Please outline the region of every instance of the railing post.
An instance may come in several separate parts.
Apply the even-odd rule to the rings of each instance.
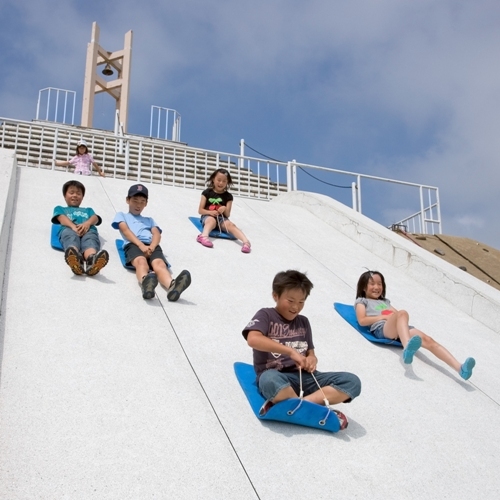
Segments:
[[[241,139],[240,142],[240,157],[238,160],[238,167],[241,171],[244,167],[244,163],[245,149],[245,143],[244,139]]]
[[[357,211],[357,193],[356,191],[357,187],[355,182],[353,181],[351,184],[352,203],[352,206],[353,210]]]
[[[362,213],[362,206],[361,187],[361,176],[359,175],[357,175],[357,208],[359,213]]]
[[[291,167],[292,162],[288,161],[290,162],[287,162],[287,190],[288,192],[293,191],[292,176],[292,165]]]
[[[55,129],[54,138],[53,149],[53,153],[52,170],[56,169],[55,168],[55,162],[57,155],[58,134],[59,129],[57,128]]]
[[[423,187],[421,184],[419,187],[420,202],[420,206],[421,208],[420,213],[422,228],[422,233],[424,234],[428,234],[427,232],[427,228],[425,220],[425,210],[423,196]]]
[[[439,192],[439,188],[436,188],[436,204],[438,223],[438,228],[439,234],[442,234],[441,215],[440,206]]]
[[[293,191],[297,191],[297,172],[296,161],[294,158],[292,161],[292,189]]]

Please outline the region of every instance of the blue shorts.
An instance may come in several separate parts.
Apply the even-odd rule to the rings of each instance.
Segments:
[[[259,390],[266,400],[273,400],[280,391],[290,386],[298,396],[300,392],[300,382],[299,371],[283,372],[274,369],[270,369],[265,371],[261,374],[258,382]],[[349,399],[344,402],[349,402],[360,394],[361,390],[361,380],[355,375],[348,372],[323,372],[315,371],[314,375],[321,387],[330,386],[348,395]],[[302,371],[302,387],[304,392],[304,396],[314,393],[318,390],[318,386],[309,372]]]
[[[72,229],[68,227],[63,227],[59,234],[59,240],[64,250],[70,247],[76,247],[82,254],[89,249],[95,249],[97,253],[100,249],[100,240],[97,232],[90,230],[81,237]]]
[[[215,229],[219,230],[219,229],[223,232],[229,233],[228,232],[226,226],[224,222],[229,220],[228,219],[228,218],[223,216],[219,216],[218,218],[217,216],[217,223]],[[202,215],[200,220],[203,227],[207,217],[209,217],[213,218],[212,216],[208,215]]]
[[[378,339],[384,339],[388,337],[385,337],[383,331],[385,325],[385,321],[384,323],[379,325],[375,330],[371,330],[370,333],[371,334]],[[410,325],[409,326],[410,330],[415,328],[414,326]],[[390,339],[393,340],[400,340],[397,338],[395,339]]]

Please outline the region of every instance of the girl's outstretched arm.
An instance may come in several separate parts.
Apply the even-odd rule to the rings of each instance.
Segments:
[[[386,320],[388,318],[382,315],[372,316],[366,316],[366,308],[364,304],[358,303],[355,307],[356,316],[358,323],[362,326],[370,326],[375,323],[382,320]]]
[[[103,177],[105,177],[105,175],[101,169],[97,162],[93,161],[92,163],[93,167],[97,170],[99,175]]]

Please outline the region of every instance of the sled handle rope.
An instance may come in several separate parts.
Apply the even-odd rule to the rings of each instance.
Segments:
[[[329,405],[330,404],[325,394],[313,373],[311,372],[312,376],[323,396],[323,400],[327,409],[327,413],[323,419],[319,421],[319,425],[324,426],[326,423],[332,411]],[[303,369],[299,368],[300,392],[299,397],[300,401],[296,408],[287,412],[287,414],[291,416],[301,407],[303,400],[303,395],[304,393],[302,383],[302,370]]]
[[[299,366],[300,391],[299,396],[300,401],[296,408],[287,412],[288,415],[293,415],[300,407],[302,405],[304,392],[303,390],[302,383],[302,370]]]

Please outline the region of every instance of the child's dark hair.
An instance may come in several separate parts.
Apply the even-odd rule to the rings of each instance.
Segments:
[[[221,173],[225,175],[227,179],[226,192],[233,184],[233,182],[230,174],[229,171],[223,168],[219,168],[213,172],[208,179],[206,183],[207,187],[214,189],[214,180],[217,174]]]
[[[365,291],[370,279],[375,275],[379,275],[382,283],[382,292],[379,299],[385,299],[386,291],[386,285],[384,277],[380,272],[376,271],[367,271],[361,275],[358,281],[357,286],[356,298],[366,298]]]
[[[82,191],[82,195],[85,196],[85,186],[80,182],[76,180],[71,180],[66,182],[63,186],[62,190],[63,192],[63,196],[65,196],[69,188],[70,187],[74,187],[78,188]]]
[[[308,297],[313,287],[312,283],[305,274],[295,270],[286,270],[288,271],[279,272],[275,277],[272,285],[273,293],[280,297],[284,291],[299,288],[305,293],[306,298]]]
[[[87,154],[88,152],[88,148],[86,144],[82,144],[79,142],[76,147],[76,155],[80,155],[79,149],[81,146],[85,147],[85,153],[82,154]]]

